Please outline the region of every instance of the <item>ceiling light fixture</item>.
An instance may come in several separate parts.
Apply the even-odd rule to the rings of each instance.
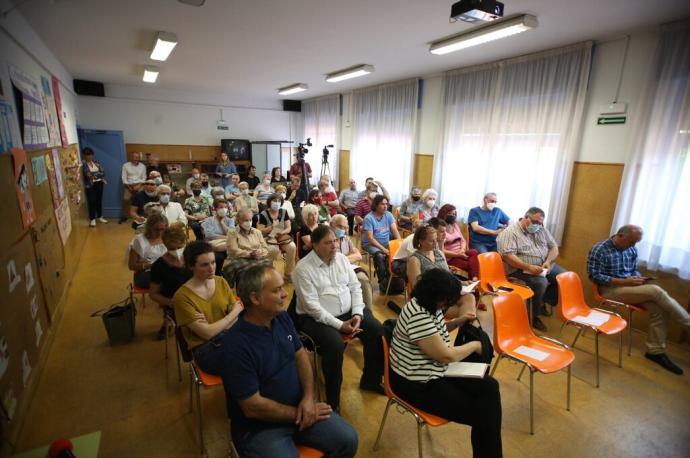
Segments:
[[[441,55],[478,45],[513,35],[536,28],[538,24],[537,18],[532,15],[523,15],[504,20],[494,21],[485,26],[478,27],[469,31],[431,44],[429,50],[432,54]]]
[[[144,70],[143,81],[149,83],[155,83],[157,79],[159,74],[159,70],[158,67],[150,66],[146,66]]]
[[[289,95],[304,91],[308,89],[308,84],[299,83],[295,84],[278,89],[279,96],[280,95]]]
[[[352,67],[346,69],[331,73],[326,75],[326,81],[331,83],[335,82],[339,82],[345,80],[362,76],[372,73],[374,71],[374,67],[371,65],[360,65]]]
[[[177,44],[177,38],[174,33],[166,32],[158,32],[156,36],[156,42],[153,51],[151,52],[150,59],[158,61],[163,61],[167,60],[169,56]]]

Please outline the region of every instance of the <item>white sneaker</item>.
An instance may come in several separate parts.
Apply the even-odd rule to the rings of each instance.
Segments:
[[[99,222],[104,224],[108,223],[108,220],[104,219],[106,218],[100,217],[98,220]]]
[[[89,224],[90,227],[95,227],[96,225],[96,220],[94,219],[92,219]]]

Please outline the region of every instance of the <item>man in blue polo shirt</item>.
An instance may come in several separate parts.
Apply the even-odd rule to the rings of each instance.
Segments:
[[[358,439],[356,431],[325,403],[315,401],[311,364],[290,318],[284,310],[284,303],[287,296],[280,273],[270,266],[255,266],[245,272],[238,287],[238,293],[245,307],[237,322],[228,332],[222,344],[222,377],[231,421],[233,442],[240,456],[290,457],[299,458],[295,444],[303,444],[319,450],[329,457],[353,457],[357,451]]]
[[[364,219],[362,229],[362,248],[368,252],[373,258],[379,283],[379,288],[380,292],[385,291],[388,280],[388,257],[389,253],[388,249],[390,240],[400,238],[395,219],[391,213],[387,211],[388,207],[388,199],[383,195],[378,194],[374,198],[371,206],[372,210]]]
[[[485,194],[482,207],[471,208],[468,218],[470,241],[470,248],[475,249],[480,253],[491,251],[497,251],[497,246],[496,237],[508,225],[510,218],[501,209],[496,207],[497,197],[493,192]]]

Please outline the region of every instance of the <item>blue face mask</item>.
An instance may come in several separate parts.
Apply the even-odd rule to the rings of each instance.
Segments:
[[[527,228],[527,231],[531,234],[536,234],[540,231],[542,226],[538,224],[529,224]]]
[[[162,178],[158,177],[154,178],[154,180],[157,186],[158,185],[162,184]]]
[[[159,200],[161,202],[159,203],[166,204],[170,202],[170,195],[166,194],[163,194],[159,196]]]
[[[343,238],[346,234],[346,231],[340,228],[336,228],[334,232],[337,239]]]
[[[276,201],[273,201],[271,204],[271,209],[274,211],[276,211],[280,209],[281,207],[281,203]]]

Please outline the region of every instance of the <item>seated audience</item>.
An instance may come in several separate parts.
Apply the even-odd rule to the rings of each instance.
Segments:
[[[337,195],[334,190],[329,190],[329,188],[333,189],[329,182],[323,179],[318,182],[318,189],[320,194],[321,204],[326,208],[328,212],[330,217],[334,216],[337,212],[340,204]]]
[[[290,180],[290,189],[288,194],[287,199],[292,205],[296,215],[299,215],[299,210],[307,200],[307,194],[305,190],[301,187],[301,180],[299,176],[293,176]]]
[[[193,167],[191,171],[191,176],[186,180],[185,184],[185,188],[188,195],[192,195],[192,192],[191,185],[194,181],[198,181],[201,182],[201,176],[200,171],[198,167]]]
[[[258,202],[254,196],[250,194],[249,189],[249,184],[243,181],[239,183],[240,196],[234,200],[234,209],[236,213],[242,210],[249,210],[252,212],[252,216],[258,215],[259,211]]]
[[[319,224],[326,223],[330,222],[330,212],[324,201],[322,199],[321,191],[317,189],[314,189],[309,192],[307,202],[317,207],[318,211],[318,220]]]
[[[387,211],[388,205],[388,201],[386,197],[382,195],[378,195],[373,199],[372,206],[372,210],[365,218],[363,223],[362,238],[362,248],[372,256],[376,270],[379,283],[379,292],[385,292],[388,280],[388,257],[389,253],[388,248],[390,240],[400,238],[394,218],[391,213]]]
[[[219,186],[215,186],[211,188],[210,198],[209,196],[208,201],[209,199],[209,205],[212,206],[214,201],[217,199],[222,199],[226,200],[225,197],[225,193],[224,188],[223,188]]]
[[[312,204],[308,204],[303,207],[301,212],[303,224],[300,228],[298,236],[299,236],[299,249],[298,256],[300,260],[307,255],[312,249],[311,234],[318,226],[318,207]]]
[[[290,167],[289,172],[290,177],[296,176],[301,178],[303,180],[306,178],[302,176],[303,174],[302,168],[298,162],[294,162]],[[307,175],[306,180],[307,185],[311,181],[312,175],[312,170],[310,164],[304,160],[304,167],[306,170]]]
[[[169,173],[164,173],[162,176],[162,184],[166,185],[170,187],[172,192],[171,197],[172,202],[184,202],[186,196],[186,192],[182,189],[180,189],[179,185],[171,180]]]
[[[360,198],[355,207],[354,213],[355,217],[354,217],[356,225],[361,225],[364,219],[372,210],[372,203],[373,199],[377,196],[377,192],[378,186],[371,180],[366,186],[365,192],[364,196]]]
[[[273,167],[271,171],[271,178],[270,182],[273,187],[277,186],[278,184],[282,184],[286,183],[287,180],[282,176],[281,169],[280,167]]]
[[[370,188],[371,188],[370,184],[376,185],[376,188],[372,190],[378,194],[381,194],[385,196],[390,203],[390,196],[387,190],[380,181],[376,180],[371,177],[365,178],[365,188],[359,195],[360,199],[364,197],[370,193]],[[380,188],[380,193],[379,191]]]
[[[348,226],[347,218],[341,214],[337,214],[331,220],[330,225],[333,230],[336,237],[336,247],[337,251],[345,256],[351,264],[359,281],[365,306],[370,308],[373,303],[373,294],[370,280],[365,270],[357,264],[362,260],[362,255],[353,242],[347,234]]]
[[[160,184],[157,189],[157,193],[162,212],[166,217],[170,224],[177,222],[179,222],[186,226],[188,222],[184,211],[181,205],[177,202],[171,202],[171,195],[172,191],[169,186]]]
[[[260,183],[260,179],[259,178],[256,174],[256,168],[254,165],[250,165],[248,169],[248,174],[245,180],[248,184],[250,190],[254,190]]]
[[[212,216],[204,220],[202,224],[202,228],[205,240],[212,245],[214,251],[216,263],[216,275],[222,275],[222,268],[227,255],[227,234],[236,227],[234,221],[230,216],[228,202],[223,198],[214,200],[213,206],[214,211]]]
[[[418,186],[412,186],[410,193],[410,197],[402,203],[399,209],[399,222],[401,227],[408,230],[413,230],[416,224],[419,220],[420,213],[423,209],[423,204],[421,200],[422,191]]]
[[[262,211],[266,206],[266,201],[270,195],[274,194],[274,190],[270,183],[271,176],[268,174],[264,174],[262,181],[254,190],[254,196],[258,202],[260,211]]]
[[[232,439],[240,457],[263,457],[298,456],[295,444],[306,445],[317,449],[329,457],[350,458],[356,454],[358,443],[357,432],[325,403],[316,401],[312,368],[308,354],[303,347],[291,319],[284,310],[284,303],[287,296],[280,274],[270,266],[249,268],[238,288],[238,293],[246,307],[235,325],[228,332],[219,351],[222,356],[221,370],[231,424]]]
[[[474,457],[502,457],[501,421],[502,409],[498,382],[488,374],[483,378],[443,377],[449,363],[463,360],[475,353],[481,355],[483,351],[481,341],[474,341],[458,346],[451,346],[450,332],[476,317],[469,311],[446,324],[444,317],[444,307],[457,302],[461,292],[461,285],[447,270],[429,270],[420,278],[412,292],[412,298],[404,307],[393,332],[390,353],[390,383],[393,390],[401,399],[424,411],[455,422],[471,426],[471,440]]]
[[[420,215],[422,222],[426,222],[433,217],[437,217],[438,215],[439,207],[437,203],[438,199],[438,193],[434,189],[428,188],[422,195],[422,204],[420,212]]]
[[[470,245],[471,248],[477,250],[479,254],[490,251],[497,251],[496,237],[506,228],[511,219],[500,208],[496,207],[497,197],[495,193],[487,193],[484,197],[482,206],[473,208],[470,210],[468,218]]]
[[[257,228],[263,235],[267,243],[269,252],[272,258],[277,259],[280,254],[284,252],[285,264],[285,269],[284,273],[286,280],[290,281],[290,276],[294,268],[296,247],[291,235],[291,223],[286,211],[282,208],[282,197],[278,194],[273,194],[267,198],[267,208],[260,213]]]
[[[348,235],[352,236],[354,228],[355,209],[358,199],[359,201],[359,193],[356,187],[356,180],[353,178],[349,178],[349,187],[341,192],[339,199],[341,211],[346,215],[349,227]]]
[[[293,233],[296,231],[294,222],[295,216],[295,211],[291,203],[287,198],[286,189],[285,185],[281,184],[275,185],[276,194],[280,195],[282,199],[282,204],[280,208],[286,211],[289,219],[293,222],[292,226]]]
[[[413,245],[414,232],[403,239],[398,250],[393,259],[391,267],[393,273],[402,278],[407,278],[407,262],[412,253],[415,249]]]
[[[300,261],[296,267],[293,276],[293,281],[297,298],[296,310],[300,327],[311,337],[320,349],[323,372],[325,377],[327,402],[337,411],[339,407],[344,345],[342,336],[356,336],[362,341],[364,348],[364,366],[360,384],[361,389],[383,393],[381,382],[383,371],[383,355],[380,337],[383,331],[382,326],[374,317],[370,309],[364,306],[359,282],[347,258],[336,250],[336,239],[331,227],[323,225],[317,228],[312,235],[313,251]]]
[[[187,240],[185,227],[178,223],[171,225],[165,229],[161,237],[167,251],[152,264],[149,296],[162,308],[164,315],[174,318],[172,299],[177,290],[191,277],[191,273],[184,265],[183,252]],[[157,336],[157,340],[164,340],[166,333],[166,323],[165,318]]]
[[[447,260],[448,264],[467,271],[470,279],[474,281],[478,280],[479,272],[478,254],[477,250],[468,249],[467,243],[457,222],[457,210],[452,204],[445,204],[439,209],[438,218],[447,224],[445,232],[446,233],[444,245],[440,247]]]
[[[146,167],[140,160],[143,153],[139,152],[134,152],[132,156],[131,160],[122,165],[121,178],[123,185],[123,189],[122,214],[120,219],[120,223],[124,222],[131,215],[129,206],[133,196],[143,189],[143,183],[147,180]]]
[[[236,230],[228,232],[227,239],[227,258],[223,267],[223,275],[230,285],[233,287],[238,284],[239,279],[244,271],[251,266],[259,264],[266,265],[272,265],[272,261],[268,247],[261,232],[257,229],[252,227],[252,211],[245,209],[241,209],[236,216]]]
[[[672,318],[682,324],[687,330],[690,326],[690,315],[686,309],[658,285],[650,284],[651,278],[642,276],[639,271],[637,250],[635,246],[643,237],[642,228],[632,225],[625,225],[607,240],[596,243],[589,252],[587,266],[589,278],[599,286],[601,294],[608,299],[634,305],[643,305],[649,313],[649,328],[647,338],[645,357],[673,373],[683,375],[683,370],[666,355],[666,340],[668,329],[668,320]]]
[[[184,211],[189,222],[189,226],[193,231],[197,240],[204,240],[204,234],[201,223],[211,215],[210,203],[206,197],[201,195],[201,183],[197,181],[191,184],[191,196],[186,199],[184,203]]]
[[[212,201],[213,200],[212,191],[212,187],[210,184],[208,174],[204,173],[201,173],[200,178],[201,183],[202,185],[201,190],[203,195],[208,198]]]
[[[157,169],[153,169],[149,171],[148,175],[148,179],[153,180],[157,187],[164,183],[163,182],[161,174]],[[150,167],[152,166],[147,166]]]
[[[531,299],[532,307],[533,327],[541,331],[546,331],[546,326],[539,318],[539,314],[549,314],[543,303],[556,305],[558,300],[558,289],[555,276],[566,271],[554,262],[559,253],[558,246],[550,233],[543,225],[545,215],[544,211],[536,207],[531,207],[521,219],[507,227],[497,238],[498,251],[501,255],[507,270],[507,274],[523,281],[533,290],[535,296]]]
[[[224,189],[225,194],[225,198],[231,206],[236,198],[240,197],[240,188],[239,190],[240,177],[238,173],[233,173],[230,177],[230,182]]]
[[[149,288],[151,275],[150,270],[152,265],[158,258],[164,254],[167,250],[161,238],[163,232],[168,226],[168,222],[166,217],[159,213],[152,213],[146,220],[143,233],[137,234],[129,244],[128,263],[129,270],[134,272],[133,282],[136,287],[147,289]]]
[[[236,321],[242,306],[224,278],[215,275],[215,259],[212,246],[204,241],[192,241],[184,250],[184,262],[193,276],[181,286],[174,295],[172,300],[177,325],[181,328],[182,334],[187,345],[194,357],[195,362],[202,371],[218,376],[223,367],[219,360],[221,356],[220,350],[225,333]]]
[[[158,198],[156,194],[156,183],[152,180],[146,180],[143,185],[143,189],[133,194],[130,201],[130,216],[133,220],[131,228],[136,229],[145,223],[146,221],[144,210],[145,204],[152,202],[158,202]]]

